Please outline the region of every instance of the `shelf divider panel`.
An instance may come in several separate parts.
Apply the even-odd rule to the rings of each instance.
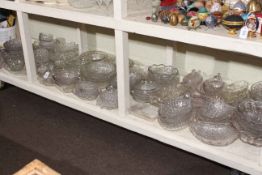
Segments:
[[[129,106],[129,95],[130,91],[129,84],[129,61],[128,54],[129,56],[128,39],[128,33],[117,30],[115,30],[115,39],[116,53],[117,73],[117,77],[118,97],[118,103],[119,113],[121,116],[125,116],[128,112]]]
[[[25,62],[27,77],[28,77],[28,81],[33,82],[37,79],[36,74],[36,68],[35,63],[33,50],[31,38],[29,21],[28,14],[25,13],[20,11],[17,11],[18,22],[19,24],[19,28],[21,39],[21,41],[23,46],[23,50]]]
[[[123,18],[127,16],[127,1],[129,0],[116,0],[112,3],[114,3],[114,15],[115,19],[121,20]]]

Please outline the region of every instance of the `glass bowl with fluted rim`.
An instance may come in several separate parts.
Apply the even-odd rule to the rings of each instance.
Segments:
[[[222,96],[225,101],[226,102],[233,105],[236,105],[243,100],[248,97],[248,93],[249,83],[245,81],[236,81],[232,83],[225,83],[225,84],[222,90]]]
[[[258,101],[262,101],[262,81],[258,81],[260,82],[257,82],[251,85],[250,92],[251,99],[252,97],[253,99]]]
[[[178,69],[173,66],[169,66],[162,64],[160,64],[158,65],[155,64],[148,67],[148,76],[150,80],[154,81],[163,86],[165,86],[170,84],[174,85],[178,84],[180,79],[179,74],[179,73]]]
[[[112,86],[109,86],[105,89],[99,90],[101,91],[97,99],[97,105],[101,107],[101,108],[108,109],[108,110],[117,109],[118,107],[118,94],[117,89]]]
[[[139,102],[150,103],[150,97],[155,96],[158,94],[161,88],[160,85],[155,82],[156,81],[145,80],[141,80],[140,82],[135,85],[133,90],[131,90],[131,93],[134,99],[135,100]]]
[[[54,68],[54,72],[53,76],[55,81],[58,86],[71,86],[76,84],[76,83],[80,78],[80,72],[78,67],[74,66],[67,66],[63,67],[56,67]]]
[[[99,93],[98,87],[96,83],[88,81],[80,81],[76,83],[73,93],[80,98],[86,100],[94,100],[98,97]]]
[[[239,137],[239,133],[238,132],[230,122],[224,122],[226,121],[220,122],[215,122],[207,121],[201,117],[197,117],[200,115],[197,113],[190,126],[190,130],[191,132],[196,138],[204,143],[215,146],[226,146],[232,143]]]
[[[192,118],[194,113],[193,112],[192,100],[189,94],[188,94],[175,98],[168,99],[163,101],[160,105],[158,113],[159,114],[158,121],[161,127],[168,130],[179,130],[184,128],[188,126]]]

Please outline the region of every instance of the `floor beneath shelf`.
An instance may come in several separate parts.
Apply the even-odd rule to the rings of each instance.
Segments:
[[[36,158],[41,160],[64,175],[103,175],[107,174],[116,175],[198,175],[229,175],[230,173],[228,168],[199,157],[160,143],[149,138],[136,134],[115,126],[96,119],[92,117],[37,96],[12,86],[9,86],[0,92],[0,175],[9,175],[13,173],[29,162]]]

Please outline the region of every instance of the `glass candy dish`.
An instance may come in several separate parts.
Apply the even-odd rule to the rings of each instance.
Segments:
[[[150,80],[154,81],[163,86],[170,85],[170,84],[175,85],[179,83],[179,70],[172,66],[167,66],[162,64],[158,65],[154,65],[156,64],[153,65],[148,67],[148,76]]]
[[[105,89],[101,90],[100,94],[97,99],[97,105],[101,107],[102,108],[104,108],[110,110],[118,108],[118,94],[117,89],[113,88],[115,87],[109,86]]]
[[[190,129],[190,130],[195,137],[204,143],[211,145],[218,146],[224,146],[228,145],[232,143],[239,137],[239,133],[238,132],[233,126],[230,122],[212,122],[201,119],[203,117],[197,118],[199,117],[196,117],[191,124]]]
[[[253,99],[258,101],[262,101],[262,81],[260,81],[255,83],[251,86],[250,91],[250,95],[252,99],[253,97]]]
[[[45,64],[47,64],[49,61],[49,53],[47,49],[43,48],[37,48],[35,49],[34,50],[34,56],[37,67],[38,66]]]
[[[22,51],[22,45],[21,40],[17,39],[11,39],[13,40],[6,41],[3,45],[6,51],[10,52],[11,51]]]
[[[116,67],[114,63],[110,60],[105,57],[100,55],[101,54],[94,53],[92,54],[91,55],[91,61],[90,61],[85,64],[81,66],[81,76],[83,76],[83,78],[89,81],[102,83],[111,81],[114,77],[116,73]]]
[[[54,38],[52,34],[43,33],[39,33],[39,41],[43,41],[50,42],[54,40]]]
[[[202,118],[208,121],[216,122],[221,121],[228,121],[232,116],[234,112],[235,108],[225,103],[224,100],[223,100],[219,98],[206,98],[203,106],[199,108],[199,113]]]
[[[224,82],[220,74],[218,74],[213,77],[204,81],[202,85],[202,89],[205,95],[210,96],[220,96],[225,83]]]
[[[239,104],[238,109],[238,117],[239,117],[245,122],[246,126],[253,130],[261,131],[262,133],[262,102],[260,101],[248,100],[246,100]]]
[[[202,82],[203,80],[203,78],[200,71],[192,70],[189,74],[185,75],[182,81],[182,84],[187,87],[188,87],[192,90],[194,91]]]
[[[24,58],[23,53],[22,51],[3,51],[2,54],[5,64],[7,70],[15,72],[18,72],[23,70],[25,66]]]
[[[139,102],[150,103],[151,100],[150,97],[155,96],[160,91],[160,87],[156,82],[152,81],[145,80],[141,80],[134,88],[131,92],[132,95],[135,100]]]
[[[230,84],[225,84],[222,91],[222,96],[225,101],[230,104],[235,105],[242,101],[243,100],[248,97],[248,89],[249,85],[248,82],[244,81],[237,81]]]
[[[60,67],[54,69],[54,74],[53,76],[56,84],[61,87],[64,92],[72,92],[73,88],[76,83],[80,78],[80,73],[78,67],[74,66],[67,66],[62,68]]]
[[[82,99],[87,100],[95,100],[99,94],[99,92],[97,84],[93,83],[94,82],[82,81],[78,81],[80,82],[76,83],[75,88],[73,92],[75,95]]]
[[[169,130],[177,130],[182,129],[188,126],[193,115],[193,109],[192,102],[191,98],[189,94],[186,94],[186,95],[175,98],[165,100],[160,104],[159,111],[159,116],[158,121],[161,126],[162,127]]]

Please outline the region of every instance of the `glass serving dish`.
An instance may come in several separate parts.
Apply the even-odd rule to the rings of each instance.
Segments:
[[[99,94],[99,92],[97,84],[92,82],[86,81],[78,81],[80,82],[76,83],[75,88],[73,92],[75,95],[82,99],[87,100],[95,100]]]
[[[115,87],[109,86],[105,89],[101,90],[100,94],[97,99],[97,105],[101,107],[102,108],[104,108],[110,110],[118,108],[118,94],[117,89],[113,88]]]
[[[91,61],[87,61],[87,63],[81,66],[81,76],[83,76],[83,78],[89,81],[100,83],[106,82],[110,82],[115,77],[116,73],[116,67],[114,63],[111,60],[104,56],[104,52],[102,55],[101,53],[103,52],[92,52],[90,53],[90,57],[91,58],[87,57]]]
[[[43,33],[39,33],[39,41],[43,41],[50,42],[54,40],[54,38],[52,34]]]
[[[239,133],[238,132],[233,126],[230,122],[212,122],[201,119],[203,117],[198,118],[197,116],[193,121],[190,126],[190,130],[193,135],[198,139],[204,143],[211,145],[218,146],[224,146],[228,145],[232,143],[239,137]]]
[[[154,65],[156,64],[153,65],[148,67],[148,76],[150,80],[154,81],[163,86],[170,85],[170,84],[175,85],[179,83],[179,73],[178,69],[172,66],[167,66],[162,64],[158,65]]]
[[[151,102],[151,98],[149,97],[155,96],[160,90],[160,85],[153,81],[143,80],[141,80],[138,84],[137,83],[132,91],[131,89],[131,93],[134,99],[139,102],[149,103]]]
[[[220,74],[218,74],[213,77],[204,81],[202,85],[202,88],[205,95],[210,96],[220,96],[225,83],[222,78]]]
[[[242,101],[243,100],[248,97],[248,91],[249,83],[245,81],[237,81],[230,84],[225,84],[225,85],[222,90],[222,96],[225,101],[226,102],[230,104],[235,105]]]
[[[34,50],[34,56],[37,67],[38,66],[45,64],[47,64],[49,61],[49,51],[47,49],[43,48],[37,48],[35,49]]]
[[[260,81],[255,83],[251,86],[250,91],[250,95],[252,99],[253,97],[253,99],[258,101],[262,101],[262,81]]]
[[[54,72],[53,77],[55,81],[56,84],[62,88],[62,91],[67,92],[65,93],[72,92],[73,89],[75,84],[79,81],[80,77],[80,72],[78,67],[74,66],[68,66],[61,68],[62,67],[58,67],[54,68]]]
[[[189,94],[188,94],[175,98],[165,100],[160,104],[159,111],[158,110],[159,116],[158,121],[161,127],[168,130],[177,130],[182,129],[188,126],[193,116],[193,109],[192,102],[191,98]]]
[[[222,99],[218,98],[206,98],[203,106],[201,108],[200,106],[199,112],[200,116],[206,120],[215,122],[224,121],[230,120],[235,110],[235,108],[234,107],[227,104]]]
[[[182,84],[187,87],[188,87],[193,90],[197,89],[198,86],[202,83],[203,79],[203,78],[200,71],[196,71],[194,68],[189,74],[185,75],[182,81]]]
[[[23,53],[22,51],[3,51],[2,54],[5,64],[7,70],[15,72],[18,72],[23,70],[25,66],[24,58]]]
[[[6,41],[3,45],[6,51],[10,52],[13,51],[22,51],[22,45],[21,40],[17,39],[11,39],[13,40]]]

